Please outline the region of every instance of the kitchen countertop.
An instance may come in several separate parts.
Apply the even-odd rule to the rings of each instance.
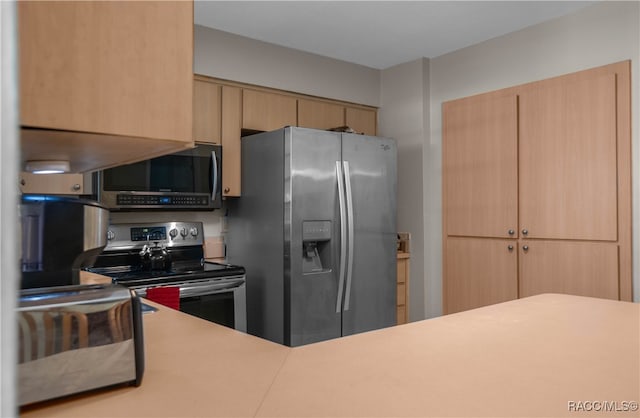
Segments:
[[[52,402],[22,410],[22,416],[106,417],[251,416],[269,417],[502,416],[640,416],[639,411],[598,413],[587,409],[604,407],[599,401],[608,401],[607,407],[622,410],[640,401],[640,304],[557,294],[545,294],[418,322],[296,348],[288,348],[165,308],[144,316],[146,356],[146,372],[141,386],[103,390]]]

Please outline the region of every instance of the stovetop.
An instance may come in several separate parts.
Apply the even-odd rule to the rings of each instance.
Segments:
[[[198,222],[168,222],[164,223],[116,224],[108,227],[108,243],[103,253],[98,256],[93,267],[85,270],[110,277],[116,283],[128,286],[153,285],[184,281],[244,276],[245,271],[243,267],[204,261],[203,237],[203,225]],[[140,252],[144,245],[164,247],[171,259],[170,268],[163,270],[151,269],[143,261]]]
[[[193,265],[188,266],[186,265],[173,267],[169,270],[150,270],[138,265],[130,266],[118,266],[94,267],[86,270],[94,273],[104,275],[112,278],[115,283],[121,284],[126,286],[151,285],[164,284],[181,281],[198,280],[206,278],[223,278],[244,276],[245,272],[244,268],[239,266],[208,262],[202,264],[197,266]]]

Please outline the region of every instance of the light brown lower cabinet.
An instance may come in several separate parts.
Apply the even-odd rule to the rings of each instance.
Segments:
[[[598,242],[531,240],[510,240],[460,237],[451,237],[446,240],[445,269],[448,279],[444,283],[445,303],[444,312],[453,313],[528,296],[545,293],[560,293],[619,300],[618,248],[616,243]]]
[[[409,253],[398,253],[397,258],[397,303],[396,307],[397,315],[397,324],[400,325],[408,322],[408,312],[409,270]]]
[[[517,280],[518,264],[518,255],[515,241],[511,240],[475,238],[455,238],[446,239],[445,260],[445,270],[448,278],[444,282],[445,304],[444,309],[445,313],[453,313],[518,298],[518,284]]]
[[[598,297],[619,300],[618,247],[616,243],[600,242],[571,242],[536,240],[523,242],[520,249],[520,273],[519,296],[524,297],[544,293],[563,293],[583,296]]]

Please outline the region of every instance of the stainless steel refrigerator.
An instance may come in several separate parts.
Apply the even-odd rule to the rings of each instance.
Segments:
[[[397,151],[394,139],[292,127],[242,138],[242,197],[227,201],[228,213],[227,258],[230,263],[244,266],[246,270],[247,312],[248,333],[291,346],[296,346],[395,325],[396,319],[396,221]]]

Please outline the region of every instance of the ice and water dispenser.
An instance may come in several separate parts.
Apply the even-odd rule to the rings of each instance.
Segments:
[[[302,270],[304,274],[309,273],[316,273],[331,270],[331,221],[304,221],[302,238],[303,244]]]

